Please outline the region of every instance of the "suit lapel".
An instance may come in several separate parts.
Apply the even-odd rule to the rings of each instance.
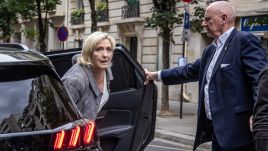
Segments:
[[[209,49],[208,47],[207,53],[209,53],[204,56],[207,56],[201,59],[205,59],[205,67],[203,71],[202,83],[201,88],[201,96],[204,91],[203,88],[204,90],[204,86],[206,82],[205,79],[206,81],[206,73],[208,69],[210,63],[214,55],[216,48],[215,50],[215,46],[211,45]]]
[[[231,33],[230,35],[226,41],[223,48],[222,49],[220,55],[219,55],[215,65],[212,73],[211,80],[212,80],[215,75],[216,71],[220,68],[220,65],[228,49],[230,43],[232,39],[237,31],[235,28]]]
[[[89,83],[89,87],[91,87],[93,91],[93,94],[94,92],[95,96],[99,96],[101,92],[97,86],[96,81],[94,79],[93,72],[92,74],[92,69],[90,67],[83,65],[81,65],[86,73]]]

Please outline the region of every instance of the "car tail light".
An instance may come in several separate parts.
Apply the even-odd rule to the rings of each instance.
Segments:
[[[80,127],[77,126],[75,129],[72,129],[71,136],[69,143],[69,148],[71,148],[76,147],[79,135],[80,135]]]
[[[95,129],[95,124],[93,122],[89,122],[86,126],[85,131],[84,140],[84,144],[89,144],[92,138],[94,129]]]
[[[94,122],[90,122],[83,126],[77,126],[69,130],[67,130],[61,131],[56,133],[54,141],[54,150],[59,150],[72,149],[81,147],[89,145],[91,143],[93,136],[95,127],[95,123]]]
[[[62,148],[63,138],[64,140],[65,132],[63,131],[61,131],[56,134],[56,138],[55,142],[54,147],[55,150],[60,149]]]

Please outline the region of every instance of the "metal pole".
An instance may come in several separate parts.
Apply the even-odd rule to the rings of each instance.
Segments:
[[[181,88],[180,101],[180,119],[182,119],[182,115],[183,105],[183,89],[184,85],[183,87],[184,84],[181,84]]]
[[[184,85],[182,82],[181,86],[180,101],[180,119],[182,119],[183,104],[183,95],[184,89]],[[183,41],[183,48],[182,57],[185,58],[185,41]]]
[[[189,7],[188,3],[184,3],[184,21],[182,37],[183,46],[182,51],[183,49],[182,54],[182,58],[185,59],[183,62],[185,63],[182,66],[186,65],[186,58],[185,57],[186,53],[185,46],[187,44],[185,44],[188,39],[188,34],[189,34],[188,32],[190,31],[188,31],[190,27],[189,20]],[[183,97],[184,89],[184,85],[182,82],[181,86],[180,101],[180,119],[182,119],[182,115],[183,103]]]

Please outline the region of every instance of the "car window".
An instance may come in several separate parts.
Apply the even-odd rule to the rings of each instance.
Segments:
[[[117,92],[126,90],[133,89],[141,88],[142,86],[137,84],[137,77],[135,74],[135,68],[131,62],[129,60],[122,52],[122,50],[115,49],[112,61],[112,66],[111,66],[113,77],[114,78],[111,82],[110,88],[110,92]],[[80,54],[80,52],[76,51],[67,53],[61,52],[59,55],[51,53],[52,54],[45,54],[49,57],[53,64],[56,70],[60,77],[62,77],[65,73],[72,65],[72,57],[77,54]]]
[[[81,53],[81,51],[78,47],[77,49],[69,50],[65,50],[58,52],[59,51],[44,52],[45,55],[48,56],[55,68],[59,76],[62,77],[73,64],[72,62],[72,58],[73,56]]]
[[[116,92],[124,90],[132,89],[137,87],[135,83],[135,69],[134,67],[125,56],[118,51],[115,51],[112,62],[112,70],[113,78],[115,78],[111,81],[110,90],[112,92]]]
[[[25,67],[25,68],[17,66],[18,69],[5,70],[0,70],[1,75],[14,72],[15,74],[6,75],[5,78],[0,77],[0,93],[1,91],[0,100],[0,133],[9,133],[25,131],[30,131],[52,129],[61,125],[68,123],[77,119],[79,115],[74,105],[72,104],[70,99],[61,82],[45,70],[36,68],[31,72],[29,72],[30,67]],[[6,73],[2,72],[6,71]]]

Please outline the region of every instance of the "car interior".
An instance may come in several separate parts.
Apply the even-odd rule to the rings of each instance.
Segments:
[[[96,121],[97,129],[102,149],[105,151],[122,151],[122,148],[129,150],[140,150],[154,138],[154,131],[156,108],[156,87],[152,82],[146,86],[143,85],[144,78],[144,73],[143,69],[124,47],[117,47],[115,50],[111,66],[114,79],[111,81],[110,90],[110,94],[108,102],[107,102],[99,113]],[[57,57],[49,56],[60,76],[62,76],[68,69],[61,68],[67,63],[71,65],[70,56],[66,56]]]

